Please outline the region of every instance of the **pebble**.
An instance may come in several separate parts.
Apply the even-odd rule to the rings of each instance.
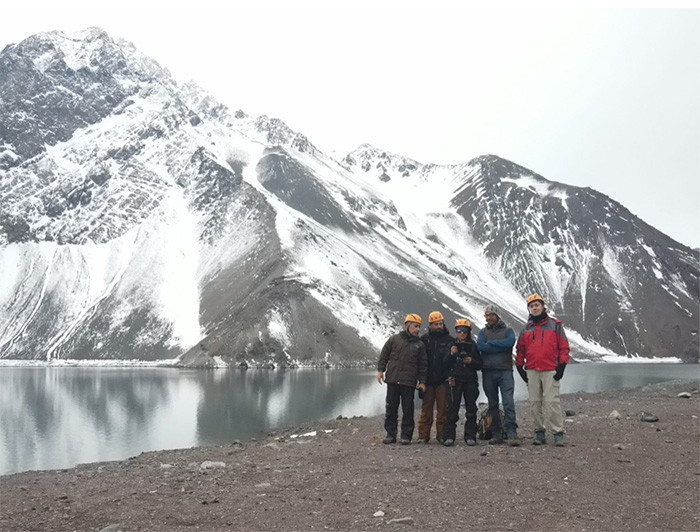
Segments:
[[[395,518],[388,521],[387,524],[404,524],[413,525],[415,520],[411,517],[404,517],[402,518]]]
[[[205,470],[214,469],[225,468],[226,466],[227,465],[223,462],[205,461],[200,464],[200,469]]]
[[[621,418],[621,416],[617,410],[613,410],[607,417],[611,420],[620,420]]]
[[[616,444],[614,444],[613,447],[618,450],[623,450],[624,446],[622,444],[618,443]]]
[[[488,452],[486,448],[485,448],[481,451],[480,455],[483,456],[487,456]]]
[[[373,514],[373,517],[378,518],[378,517],[382,517],[386,514],[383,511],[379,510]]]
[[[565,414],[567,417],[571,417],[576,415],[575,411],[571,410],[567,410],[566,409]]]
[[[687,392],[682,392],[678,394],[677,397],[682,398],[691,398],[691,393]]]
[[[644,422],[655,422],[659,421],[659,418],[655,415],[651,413],[647,412],[640,412],[639,415],[639,419]]]

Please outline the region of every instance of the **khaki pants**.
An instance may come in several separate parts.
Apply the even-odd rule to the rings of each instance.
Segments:
[[[437,405],[436,426],[436,439],[442,442],[442,437],[444,425],[447,419],[447,408],[448,404],[447,397],[449,386],[445,381],[436,387],[432,386],[426,386],[426,390],[422,402],[421,414],[418,422],[418,439],[429,439],[430,437],[433,420],[433,413],[434,405]]]
[[[530,408],[535,431],[544,431],[548,429],[553,433],[564,432],[563,421],[563,417],[560,402],[560,381],[555,381],[553,378],[555,371],[539,371],[527,369],[527,371]]]

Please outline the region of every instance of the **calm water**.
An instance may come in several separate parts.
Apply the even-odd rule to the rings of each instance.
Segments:
[[[34,469],[68,468],[78,463],[124,459],[144,451],[216,444],[262,436],[274,427],[297,426],[310,421],[330,419],[338,416],[375,415],[383,412],[385,387],[377,384],[374,370],[322,369],[266,370],[181,370],[165,368],[21,367],[0,367],[0,475]],[[655,364],[581,364],[568,366],[562,384],[562,392],[595,391],[641,385],[675,379],[700,380],[700,365]],[[516,374],[516,400],[526,399],[526,387]]]

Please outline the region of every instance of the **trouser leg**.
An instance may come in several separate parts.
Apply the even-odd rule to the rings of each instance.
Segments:
[[[418,437],[421,439],[429,439],[433,421],[433,410],[435,399],[435,387],[427,385],[422,402],[422,406],[418,424]]]
[[[446,382],[436,387],[435,394],[435,399],[437,407],[436,418],[436,436],[438,440],[442,440],[444,427],[447,419],[448,397],[450,387],[448,383]]]
[[[498,392],[499,374],[499,370],[488,370],[482,372],[482,376],[484,391],[487,397],[489,415],[491,419],[491,423],[492,437],[500,437],[502,428],[499,410],[499,396]]]
[[[552,433],[563,432],[563,416],[560,401],[560,382],[553,379],[555,371],[544,371],[542,376],[543,388],[543,402],[542,409],[545,422],[549,427]]]
[[[465,416],[464,439],[476,439],[477,429],[477,406],[476,402],[479,394],[478,384],[478,380],[474,379],[473,381],[468,381],[464,383],[463,392],[465,399],[465,408],[466,412]]]
[[[506,432],[509,438],[513,438],[517,437],[517,427],[514,397],[514,379],[512,370],[503,370],[501,378],[500,388],[504,411],[505,424]]]
[[[444,440],[450,439],[455,440],[456,438],[456,426],[459,416],[459,411],[461,399],[462,384],[460,381],[456,381],[454,387],[448,389],[448,408],[447,421],[445,422],[442,436]]]
[[[529,398],[531,416],[533,420],[534,430],[536,432],[544,431],[545,427],[542,408],[543,406],[543,384],[541,376],[543,372],[529,369],[527,370],[528,381],[527,385]]]
[[[385,420],[384,426],[387,436],[396,437],[397,433],[398,415],[398,410],[400,399],[401,398],[399,384],[387,383],[387,384]]]
[[[414,420],[414,406],[415,388],[410,386],[400,386],[401,401],[402,409],[401,438],[405,438],[411,441],[413,434],[415,425]]]

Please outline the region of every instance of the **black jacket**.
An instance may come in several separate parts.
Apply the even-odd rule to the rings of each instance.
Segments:
[[[424,344],[419,337],[409,335],[405,330],[389,338],[382,349],[377,366],[378,370],[385,373],[384,382],[411,386],[415,387],[417,383],[425,383],[428,363]]]
[[[465,342],[456,341],[454,345],[459,349],[457,355],[450,355],[453,361],[450,373],[450,376],[458,380],[467,381],[478,381],[477,370],[481,369],[483,364],[481,356],[477,350],[475,342],[470,338]],[[468,364],[463,363],[465,357],[471,357],[472,361]]]
[[[421,339],[425,345],[427,350],[428,368],[428,374],[426,383],[431,386],[437,386],[446,381],[449,376],[450,368],[452,361],[450,354],[450,349],[455,340],[449,333],[446,327],[441,331],[431,331],[423,335]]]

